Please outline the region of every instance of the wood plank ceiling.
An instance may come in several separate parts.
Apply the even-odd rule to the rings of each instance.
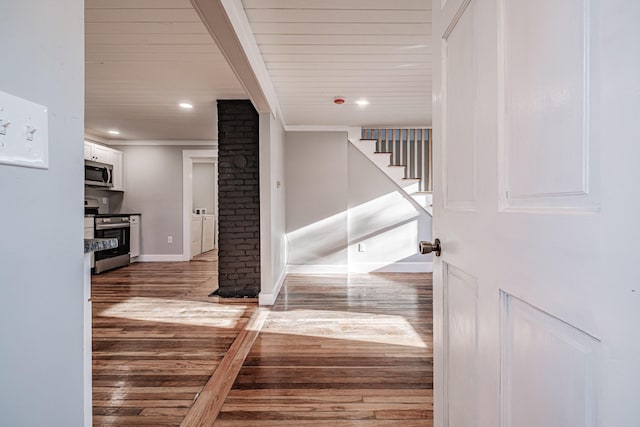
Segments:
[[[216,99],[235,99],[248,97],[188,0],[85,0],[86,88],[85,127],[88,134],[111,139],[117,139],[106,132],[117,127],[121,139],[170,140],[208,140],[217,139]],[[186,111],[179,108],[178,104],[184,101],[194,104],[193,110]]]
[[[363,125],[370,126],[399,125],[431,125],[431,1],[425,0],[241,0],[278,96],[286,125]],[[342,96],[348,101],[342,106],[333,105],[334,96]],[[354,103],[361,98],[371,103],[363,108]]]
[[[428,0],[255,0],[241,0],[278,96],[286,125],[418,126],[431,124],[431,6]],[[106,131],[116,128],[121,132],[120,139],[173,140],[206,140],[217,139],[215,99],[247,98],[246,93],[188,0],[86,0],[86,97],[85,126],[88,134],[113,139]],[[192,111],[181,110],[177,104],[183,100],[195,105]],[[332,102],[337,95],[348,101],[339,107]],[[364,98],[371,103],[363,108],[354,103]]]

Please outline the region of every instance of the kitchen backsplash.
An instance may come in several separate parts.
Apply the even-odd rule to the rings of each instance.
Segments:
[[[108,191],[98,189],[90,187],[85,187],[85,199],[89,198],[98,200],[99,210],[100,213],[113,213],[112,209],[115,209],[118,204],[115,198],[113,193]],[[120,197],[120,205],[121,203],[121,195]]]

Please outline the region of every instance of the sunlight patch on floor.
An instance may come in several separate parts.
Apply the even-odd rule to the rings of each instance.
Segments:
[[[268,333],[294,335],[372,343],[423,348],[429,347],[406,319],[401,316],[346,312],[342,311],[307,310],[300,309],[282,312],[271,312],[261,332]]]
[[[100,316],[121,318],[144,321],[174,323],[188,325],[222,328],[235,328],[247,309],[246,305],[224,305],[207,302],[175,300],[144,297],[133,297],[97,312]]]

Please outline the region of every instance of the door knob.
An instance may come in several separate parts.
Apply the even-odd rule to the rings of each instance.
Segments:
[[[419,244],[419,250],[421,254],[428,254],[432,252],[437,256],[440,256],[441,252],[441,248],[440,241],[437,237],[433,243],[425,241],[421,241]]]

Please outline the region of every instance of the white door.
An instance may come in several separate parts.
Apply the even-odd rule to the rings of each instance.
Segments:
[[[442,253],[434,265],[435,379],[436,427],[640,427],[640,236],[640,1],[630,0],[435,0],[433,4],[434,112],[434,235],[442,241]]]

